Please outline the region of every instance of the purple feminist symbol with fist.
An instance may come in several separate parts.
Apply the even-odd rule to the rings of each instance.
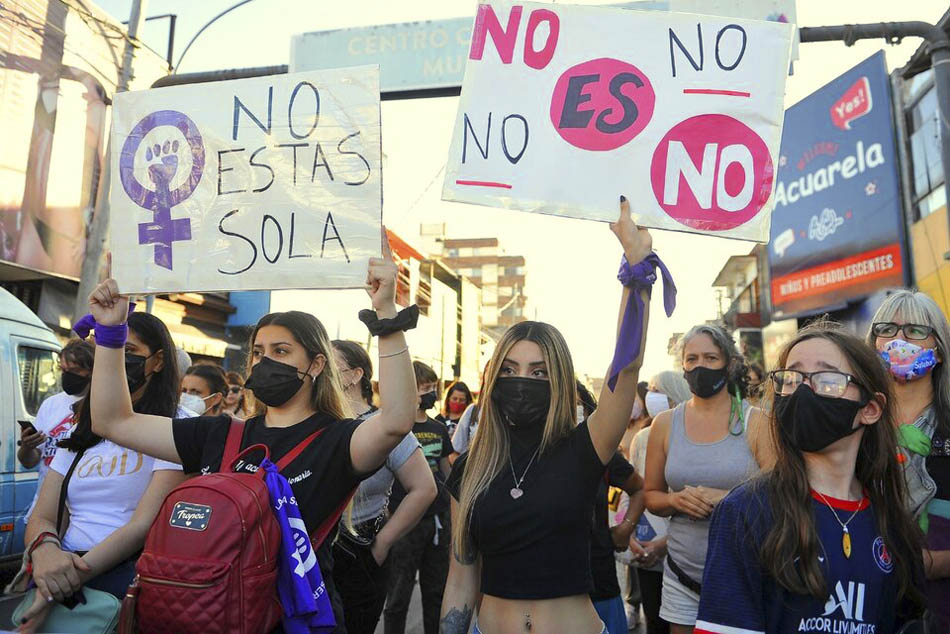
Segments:
[[[153,213],[152,221],[138,224],[138,243],[144,245],[154,245],[154,260],[157,265],[171,270],[173,266],[172,251],[173,242],[191,240],[191,224],[188,218],[172,219],[171,208],[187,199],[197,187],[202,175],[205,159],[202,138],[194,122],[183,113],[171,110],[161,110],[148,115],[141,120],[129,134],[122,148],[119,163],[120,177],[124,189],[132,201],[141,207]],[[171,126],[180,131],[188,145],[183,147],[177,140],[156,141],[146,147],[147,174],[152,186],[148,188],[138,179],[135,168],[135,158],[142,141],[150,131],[161,126]],[[176,189],[170,189],[180,167],[179,151],[191,152],[192,162],[190,174]]]

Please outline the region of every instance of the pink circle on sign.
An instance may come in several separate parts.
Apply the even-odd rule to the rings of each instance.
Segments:
[[[550,118],[559,135],[570,144],[581,149],[596,151],[609,151],[626,144],[641,132],[652,118],[656,99],[654,89],[645,74],[631,64],[613,58],[599,58],[576,65],[563,73],[556,83],[551,101]]]
[[[692,117],[679,123],[669,130],[655,150],[651,167],[652,186],[658,203],[671,218],[693,229],[709,231],[724,231],[736,228],[753,218],[762,208],[770,197],[774,173],[771,157],[765,142],[748,126],[734,118],[718,114],[707,114]]]

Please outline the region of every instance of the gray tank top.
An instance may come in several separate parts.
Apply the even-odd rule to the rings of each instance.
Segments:
[[[673,410],[668,453],[664,472],[666,481],[672,491],[679,491],[688,486],[701,486],[729,490],[753,476],[758,470],[758,465],[749,447],[745,431],[740,435],[729,433],[721,440],[711,443],[695,443],[687,437],[685,427],[685,402]],[[697,582],[701,582],[706,555],[710,520],[694,520],[685,515],[675,514],[671,519],[668,535],[668,551],[671,557],[686,574]],[[748,405],[743,401],[743,410],[748,418]]]

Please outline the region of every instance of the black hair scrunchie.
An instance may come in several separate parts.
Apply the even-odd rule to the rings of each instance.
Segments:
[[[359,320],[363,322],[373,336],[383,336],[397,332],[410,330],[416,327],[419,315],[419,310],[418,306],[414,304],[398,313],[395,318],[385,319],[380,319],[375,311],[367,309],[361,310],[358,315]]]

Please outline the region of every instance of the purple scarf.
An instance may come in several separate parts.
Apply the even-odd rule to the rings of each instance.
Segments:
[[[281,531],[281,551],[279,557],[278,592],[283,611],[282,623],[284,631],[289,634],[329,633],[336,629],[336,622],[317,559],[291,487],[272,462],[265,458],[260,465],[265,471],[265,483],[268,489],[275,515]]]
[[[640,293],[640,289],[646,289],[648,294],[652,294],[652,285],[657,279],[656,268],[659,268],[663,279],[664,305],[667,316],[671,316],[676,304],[676,288],[671,275],[666,266],[655,253],[651,253],[643,261],[631,266],[624,256],[617,279],[626,287],[631,287],[631,291],[621,323],[612,363],[608,386],[612,392],[615,388],[620,372],[634,361],[640,354],[644,318],[645,306]]]

